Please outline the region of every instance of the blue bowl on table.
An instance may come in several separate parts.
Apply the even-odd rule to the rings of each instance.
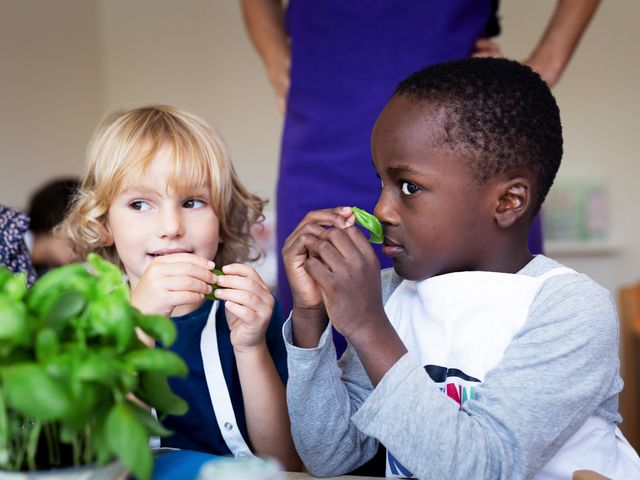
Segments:
[[[188,450],[159,449],[154,452],[154,467],[153,480],[195,480],[202,465],[207,462],[225,459],[226,457]]]

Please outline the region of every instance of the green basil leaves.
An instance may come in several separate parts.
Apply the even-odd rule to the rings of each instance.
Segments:
[[[356,223],[368,230],[370,232],[369,243],[381,244],[384,240],[384,235],[382,225],[377,217],[355,206],[351,207],[356,219]]]
[[[215,300],[215,296],[214,293],[217,288],[221,288],[216,284],[212,284],[212,291],[204,296],[208,299]],[[222,271],[216,268],[212,269],[212,272],[218,276],[220,276],[224,275]]]

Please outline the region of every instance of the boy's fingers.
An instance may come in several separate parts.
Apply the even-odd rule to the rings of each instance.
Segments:
[[[342,230],[327,231],[321,238],[326,239],[331,242],[342,256],[349,258],[362,253],[364,251],[372,250],[370,243],[362,232],[357,227],[350,227]]]
[[[309,251],[312,257],[315,256],[319,257],[327,266],[329,270],[334,271],[345,263],[345,258],[336,248],[332,242],[324,239],[321,239],[309,246]]]
[[[284,257],[288,257],[289,255],[302,256],[306,257],[308,252],[308,248],[312,245],[319,240],[319,236],[305,232],[294,238],[289,239],[292,240],[283,247],[282,253]]]
[[[176,306],[196,303],[202,301],[203,297],[203,293],[198,293],[187,291],[167,291],[165,298],[168,304]]]
[[[321,286],[330,284],[331,280],[331,273],[326,265],[320,260],[312,257],[310,258],[304,263],[303,267],[309,276]]]
[[[251,311],[246,307],[242,305],[229,300],[225,300],[225,308],[227,309],[236,316],[238,320],[242,321],[243,318],[245,318],[251,314]],[[237,320],[230,325],[230,329],[234,329],[233,328],[237,322]]]
[[[296,234],[307,225],[314,224],[329,227],[345,228],[353,224],[354,217],[350,207],[339,207],[331,209],[316,210],[308,213],[298,225],[292,234],[292,235]]]
[[[211,284],[192,277],[182,276],[175,276],[173,277],[168,277],[166,281],[166,289],[170,291],[185,291],[206,294],[210,293],[212,290]]]
[[[294,242],[295,238],[305,233],[313,234],[318,236],[326,230],[326,227],[316,223],[310,223],[303,225],[299,225],[292,233],[285,242],[285,246],[287,242]]]
[[[262,278],[254,268],[244,264],[237,263],[227,265],[222,268],[224,275],[217,277],[217,284],[222,287],[229,288],[233,288],[245,290],[254,290],[261,293],[264,296],[271,296],[271,293],[267,285]]]
[[[262,303],[267,303],[272,300],[272,296],[271,292],[263,281],[257,281],[243,277],[232,275],[225,275],[218,278],[217,286],[226,291],[230,291],[247,292],[261,299]]]
[[[366,237],[361,230],[355,227],[351,227],[344,230],[345,234],[350,238],[357,250],[366,256],[371,257],[377,257],[373,248],[367,237]]]
[[[272,299],[273,297],[269,294],[268,298],[249,291],[225,288],[216,290],[215,295],[218,299],[235,303],[255,312],[272,309],[273,304]]]
[[[216,276],[210,269],[203,265],[190,262],[178,261],[172,261],[167,263],[156,263],[152,268],[159,274],[169,277],[174,277],[183,276],[195,278],[208,283],[214,283]]]

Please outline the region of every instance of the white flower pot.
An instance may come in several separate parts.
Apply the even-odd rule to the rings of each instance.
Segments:
[[[126,479],[129,472],[120,462],[115,461],[111,463],[100,467],[92,465],[42,471],[26,472],[12,472],[0,471],[0,480],[122,480]]]

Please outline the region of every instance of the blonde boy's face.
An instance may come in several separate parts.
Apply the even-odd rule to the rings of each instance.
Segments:
[[[209,185],[187,189],[188,194],[180,194],[168,186],[173,164],[171,147],[164,147],[159,150],[144,173],[136,178],[127,178],[125,186],[113,200],[109,209],[107,219],[107,227],[121,261],[128,276],[131,287],[135,287],[146,268],[156,256],[182,252],[192,253],[212,260],[217,253],[219,242],[219,221],[211,204]]]

